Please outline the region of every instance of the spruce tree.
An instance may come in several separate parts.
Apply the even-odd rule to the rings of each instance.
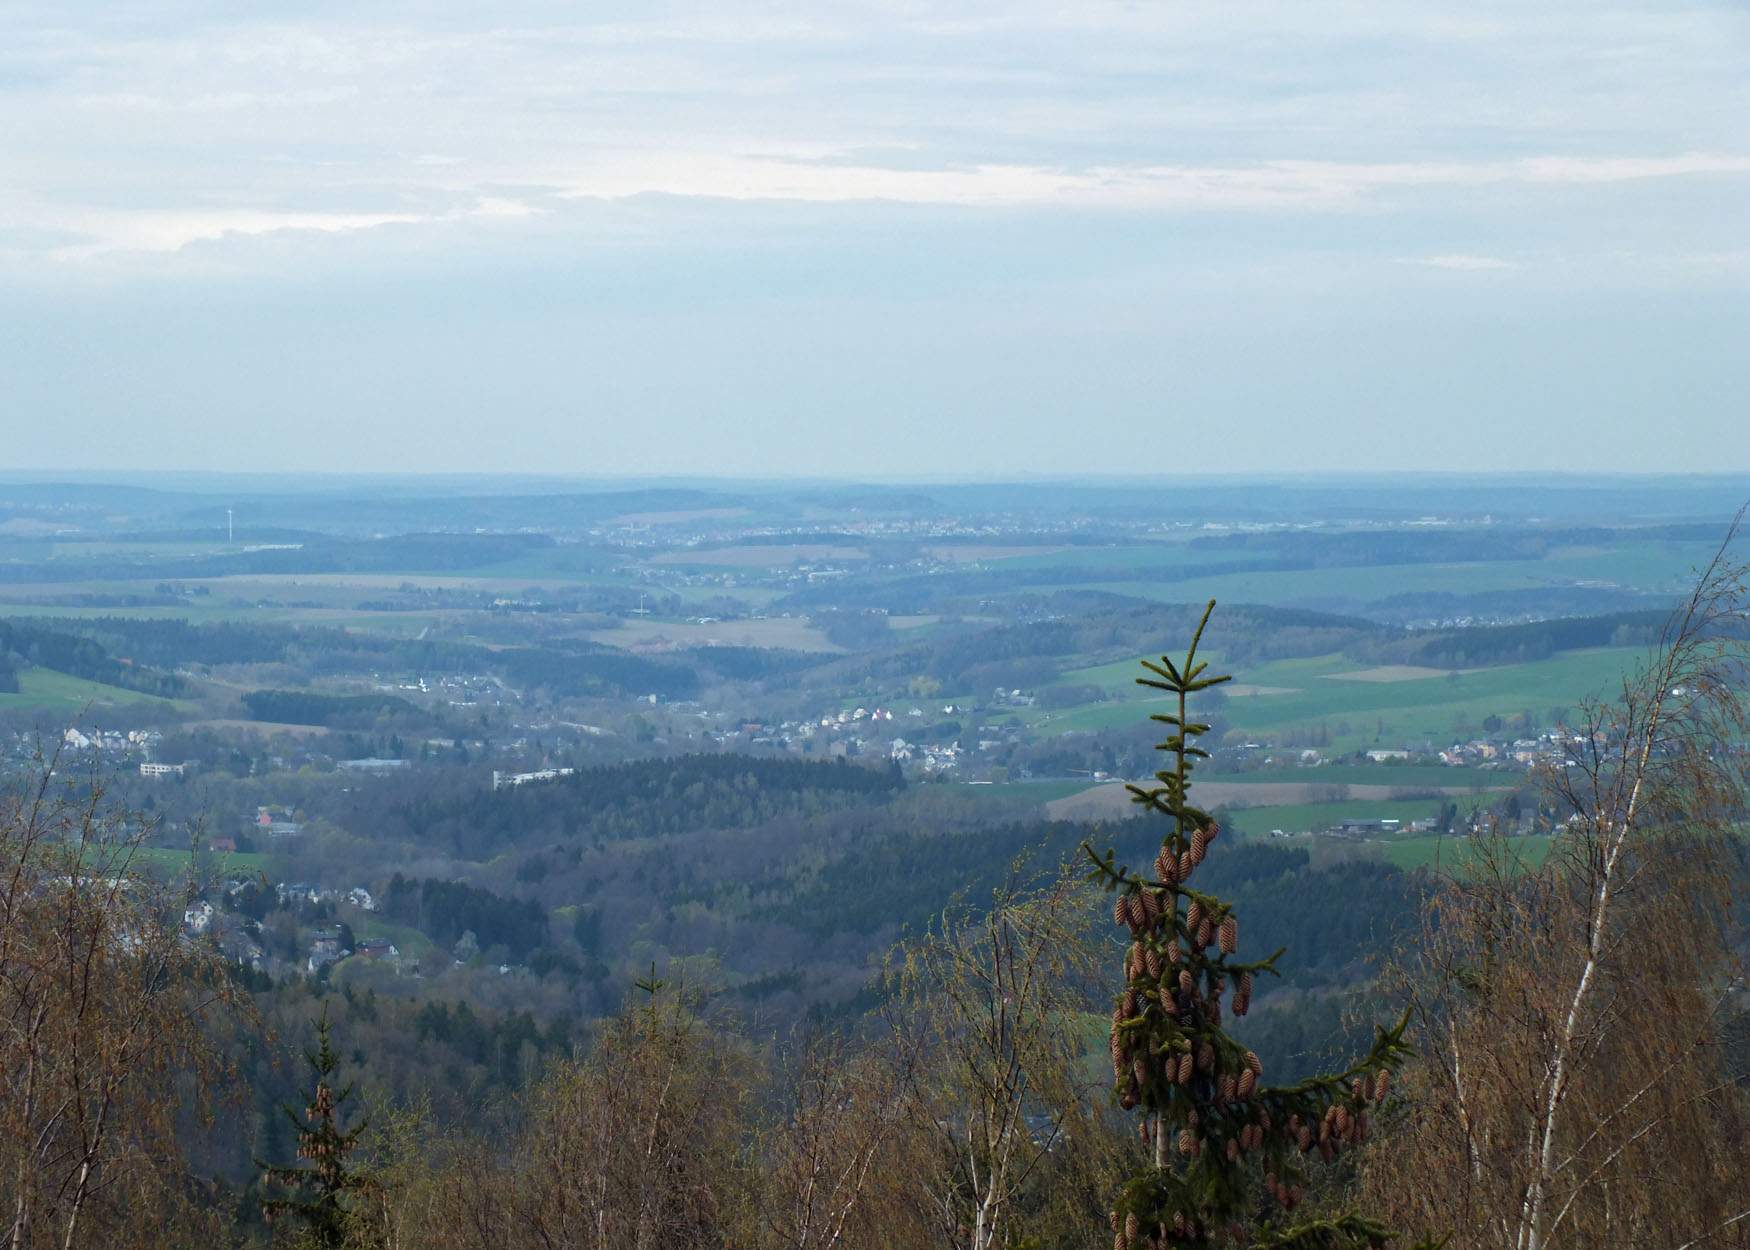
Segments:
[[[1238,919],[1231,904],[1190,884],[1220,830],[1213,818],[1190,802],[1191,772],[1209,754],[1195,744],[1210,726],[1190,719],[1190,697],[1230,680],[1230,675],[1209,675],[1195,654],[1216,603],[1211,600],[1181,661],[1145,662],[1139,684],[1177,696],[1177,712],[1152,716],[1170,729],[1159,748],[1172,758],[1150,786],[1130,786],[1134,801],[1171,820],[1150,877],[1117,863],[1113,850],[1101,855],[1086,843],[1092,877],[1116,895],[1113,919],[1132,936],[1124,966],[1124,989],[1112,1013],[1110,1046],[1119,1105],[1141,1117],[1140,1132],[1153,1150],[1153,1165],[1123,1185],[1111,1214],[1115,1250],[1257,1246],[1280,1250],[1352,1250],[1380,1246],[1393,1235],[1382,1224],[1353,1212],[1291,1221],[1290,1214],[1306,1194],[1305,1167],[1314,1155],[1327,1162],[1368,1136],[1369,1110],[1387,1096],[1391,1071],[1409,1052],[1403,1036],[1408,1014],[1392,1029],[1377,1029],[1370,1052],[1347,1070],[1280,1087],[1263,1085],[1261,1061],[1223,1029],[1223,995],[1233,1016],[1247,1014],[1256,976],[1274,975],[1283,950],[1255,962],[1238,960]]]
[[[375,1184],[367,1173],[349,1162],[368,1124],[362,1119],[350,1129],[343,1128],[345,1106],[355,1090],[351,1083],[337,1089],[335,1078],[340,1063],[331,1043],[326,1004],[317,1025],[317,1048],[304,1054],[311,1071],[311,1086],[302,1113],[288,1104],[280,1109],[296,1131],[298,1165],[282,1166],[256,1160],[263,1187],[287,1191],[260,1201],[263,1214],[269,1221],[289,1215],[302,1223],[312,1243],[321,1247],[344,1247],[354,1198],[370,1191]]]

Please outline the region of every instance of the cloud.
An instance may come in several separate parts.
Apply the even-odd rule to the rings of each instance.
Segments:
[[[1492,256],[1464,254],[1445,254],[1405,259],[1402,263],[1441,269],[1461,271],[1490,271],[1513,270],[1521,267],[1518,263]]]
[[[51,230],[75,230],[82,242],[43,250],[58,259],[86,261],[108,252],[176,252],[196,242],[285,231],[350,233],[417,224],[439,226],[488,219],[510,222],[549,215],[568,201],[632,201],[654,195],[713,201],[840,205],[861,203],[980,210],[1016,209],[1081,212],[1267,214],[1419,211],[1417,196],[1512,186],[1542,192],[1668,179],[1741,178],[1750,174],[1750,157],[1727,153],[1684,153],[1668,157],[1547,155],[1506,161],[1362,162],[1287,160],[1228,164],[1101,164],[1079,169],[1014,163],[928,168],[857,150],[745,155],[700,151],[607,151],[581,170],[539,158],[522,167],[511,162],[430,164],[418,157],[392,192],[366,191],[378,203],[316,209],[285,206],[89,206],[42,201],[0,206],[0,224],[20,239]],[[1508,268],[1512,263],[1487,256],[1436,255],[1412,262],[1450,269]],[[309,170],[317,163],[279,158],[271,162]]]
[[[1359,162],[1285,160],[1226,165],[1099,165],[1078,171],[1044,166],[984,164],[963,168],[905,168],[892,163],[858,164],[851,158],[776,159],[695,152],[687,155],[633,156],[581,175],[562,193],[568,197],[615,198],[652,192],[731,199],[766,199],[835,202],[873,200],[942,205],[1031,205],[1170,210],[1328,209],[1366,206],[1371,196],[1387,190],[1454,187],[1594,185],[1661,178],[1750,175],[1750,155],[1687,152],[1673,157],[1594,157],[1548,156],[1507,161]]]

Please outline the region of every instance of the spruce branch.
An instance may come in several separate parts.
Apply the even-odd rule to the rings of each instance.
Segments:
[[[1367,1138],[1369,1109],[1388,1098],[1391,1073],[1410,1052],[1404,1038],[1409,1012],[1390,1028],[1378,1028],[1369,1052],[1345,1070],[1281,1087],[1261,1087],[1262,1062],[1224,1029],[1223,995],[1234,1017],[1249,1010],[1255,975],[1276,975],[1283,950],[1259,960],[1239,960],[1239,921],[1232,903],[1188,884],[1221,831],[1213,816],[1190,803],[1191,774],[1208,753],[1196,744],[1213,726],[1191,717],[1190,696],[1232,679],[1230,674],[1209,675],[1195,655],[1216,604],[1206,605],[1183,658],[1144,662],[1139,684],[1176,695],[1176,709],[1150,717],[1173,731],[1156,747],[1171,757],[1151,786],[1128,785],[1132,801],[1169,819],[1151,876],[1119,863],[1115,852],[1083,844],[1088,877],[1114,896],[1113,921],[1130,932],[1121,994],[1113,1009],[1110,1038],[1116,1098],[1123,1109],[1142,1115],[1154,1148],[1153,1166],[1123,1185],[1111,1214],[1115,1250],[1157,1250],[1254,1245],[1272,1250],[1377,1250],[1394,1236],[1385,1226],[1353,1212],[1291,1225],[1254,1227],[1261,1189],[1286,1217],[1305,1196],[1301,1159],[1316,1154],[1326,1161]]]

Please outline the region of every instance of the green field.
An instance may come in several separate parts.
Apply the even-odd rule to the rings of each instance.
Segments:
[[[1030,800],[1041,804],[1082,792],[1089,788],[1089,781],[1084,778],[1008,782],[962,786],[964,790],[973,797]]]
[[[0,693],[0,708],[41,708],[54,711],[77,711],[87,706],[128,706],[175,710],[179,705],[176,701],[107,685],[47,669],[32,667],[19,672],[19,692]]]
[[[417,959],[435,948],[435,944],[425,935],[415,928],[388,922],[373,914],[348,911],[347,919],[356,937],[360,939],[386,939],[394,943],[403,958]]]
[[[1206,764],[1197,774],[1200,779],[1240,782],[1297,782],[1322,785],[1381,785],[1406,788],[1429,787],[1464,787],[1495,788],[1514,785],[1522,778],[1513,771],[1390,763],[1386,764],[1325,764],[1314,767],[1287,767],[1238,772],[1219,772]]]
[[[1436,817],[1443,802],[1450,801],[1463,813],[1499,797],[1495,795],[1466,796],[1446,799],[1388,799],[1227,808],[1221,813],[1225,824],[1236,831],[1251,836],[1263,836],[1278,828],[1288,833],[1311,833],[1332,827],[1346,819],[1365,820],[1398,819],[1407,826],[1411,821]]]
[[[1717,543],[1648,541],[1611,544],[1610,548],[1563,548],[1540,560],[1337,567],[1228,573],[1175,581],[1101,582],[1096,573],[1076,587],[1179,603],[1199,602],[1213,597],[1224,602],[1290,605],[1343,611],[1393,595],[1420,593],[1474,594],[1494,590],[1542,590],[1579,584],[1607,585],[1653,591],[1674,591],[1692,580],[1692,571],[1713,556]]]
[[[1377,849],[1387,861],[1405,870],[1424,868],[1463,869],[1473,845],[1467,839],[1422,835],[1366,844],[1371,849]],[[1512,848],[1529,864],[1541,863],[1550,851],[1554,839],[1548,836],[1529,836],[1512,840]]]
[[[273,871],[273,857],[265,853],[229,852],[210,855],[213,872],[220,878],[252,876]],[[191,856],[188,850],[164,848],[141,848],[136,854],[136,863],[142,872],[172,878],[187,875]]]
[[[1645,657],[1641,648],[1602,648],[1561,653],[1539,661],[1401,681],[1363,681],[1341,677],[1362,667],[1346,657],[1337,655],[1267,662],[1236,676],[1236,683],[1277,691],[1228,696],[1222,714],[1231,728],[1267,740],[1286,731],[1325,728],[1330,734],[1329,751],[1340,752],[1429,740],[1440,746],[1463,734],[1474,735],[1483,718],[1530,713],[1547,727],[1552,709],[1572,710],[1585,697],[1612,694],[1625,673]],[[1039,729],[1057,733],[1127,726],[1169,708],[1171,699],[1131,685],[1136,694],[1063,711],[1035,713],[1027,718]],[[1134,665],[1104,665],[1067,675],[1065,680],[1111,681],[1121,671],[1136,672]]]

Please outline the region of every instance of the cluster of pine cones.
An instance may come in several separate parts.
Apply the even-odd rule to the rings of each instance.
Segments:
[[[1187,1219],[1182,1213],[1176,1213],[1171,1222],[1160,1222],[1152,1232],[1145,1234],[1140,1218],[1133,1213],[1121,1217],[1115,1210],[1109,1217],[1114,1234],[1114,1250],[1161,1250],[1170,1245],[1171,1238],[1176,1237],[1183,1241],[1194,1241],[1203,1237],[1204,1231],[1196,1221]]]
[[[1326,1161],[1368,1136],[1368,1107],[1385,1099],[1391,1081],[1388,1070],[1357,1079],[1315,1124],[1291,1114],[1285,1124],[1254,1098],[1263,1067],[1256,1053],[1239,1049],[1221,1032],[1222,998],[1233,978],[1231,1009],[1236,1017],[1247,1014],[1253,991],[1252,973],[1228,971],[1224,959],[1237,951],[1238,923],[1223,903],[1193,896],[1182,919],[1176,911],[1181,888],[1201,863],[1219,830],[1213,823],[1164,846],[1154,864],[1158,882],[1120,892],[1114,907],[1114,921],[1132,933],[1125,963],[1126,989],[1112,1012],[1110,1051],[1121,1104],[1127,1111],[1142,1106],[1158,1120],[1174,1102],[1180,1106],[1176,1149],[1189,1162],[1216,1148],[1231,1166],[1262,1154],[1269,1165],[1263,1187],[1286,1212],[1304,1199],[1305,1184],[1273,1170],[1283,1153],[1318,1151]],[[1115,1250],[1164,1250],[1175,1242],[1198,1244],[1213,1231],[1199,1224],[1208,1212],[1126,1213],[1112,1212]],[[1138,1126],[1145,1141],[1152,1136],[1149,1117]]]
[[[1182,948],[1176,906],[1178,890],[1204,858],[1219,828],[1214,824],[1194,830],[1183,853],[1164,845],[1154,865],[1162,886],[1120,892],[1114,906],[1114,919],[1134,936],[1126,958],[1127,989],[1113,1012],[1110,1046],[1115,1078],[1124,1084],[1119,1099],[1127,1111],[1140,1103],[1150,1083],[1187,1086],[1197,1071],[1216,1078],[1228,1101],[1250,1097],[1257,1073],[1244,1070],[1219,1075],[1213,1046],[1207,1040],[1193,1052],[1183,1034],[1220,1026],[1227,977],[1204,966],[1206,985],[1200,985],[1196,967],[1204,950],[1214,944],[1224,957],[1237,951],[1238,923],[1230,913],[1217,914],[1194,897],[1185,914],[1182,931],[1191,948],[1191,959]],[[1160,1059],[1134,1023],[1156,1012],[1175,1023],[1169,1032],[1182,1042],[1179,1048]],[[1254,986],[1251,972],[1240,973],[1230,1005],[1236,1017],[1248,1011]]]

